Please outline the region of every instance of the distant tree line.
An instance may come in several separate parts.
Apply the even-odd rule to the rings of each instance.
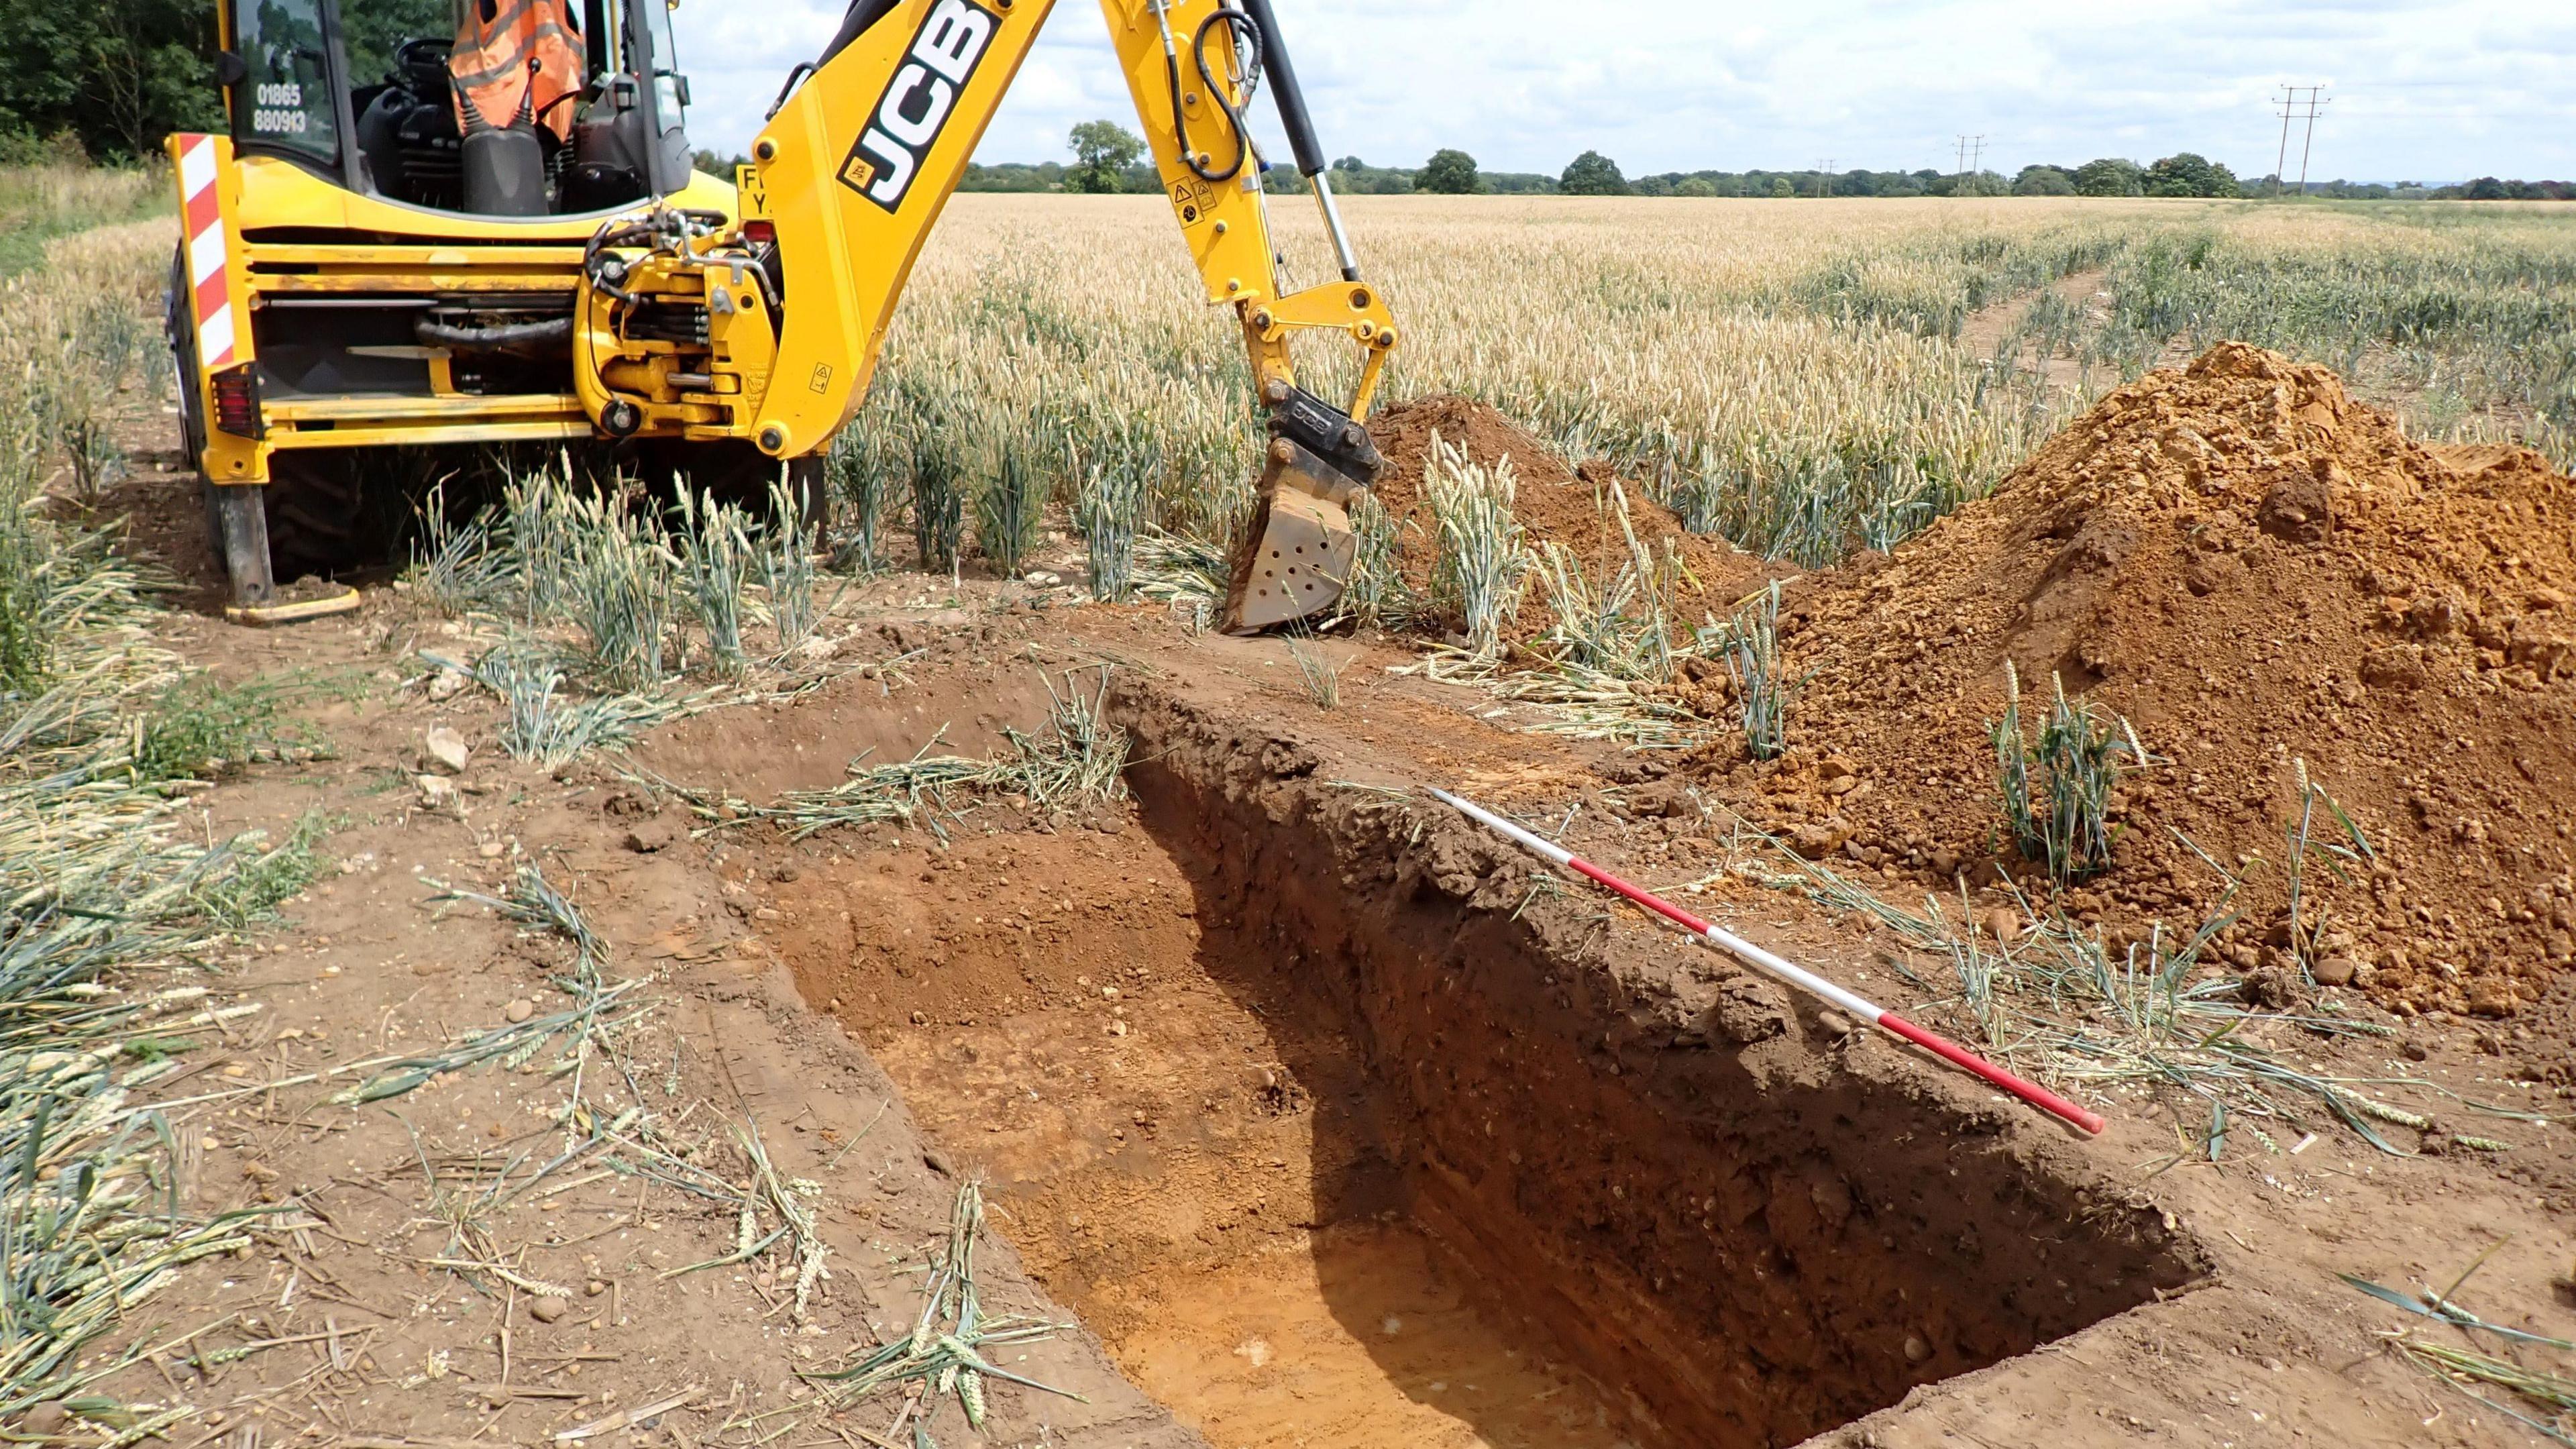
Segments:
[[[2576,201],[2576,181],[2539,181],[2503,180],[2493,177],[2482,177],[2466,183],[2435,188],[2428,194],[2434,199]]]
[[[1352,155],[1334,160],[1327,175],[1339,194],[1543,194],[1796,199],[1822,197],[2046,196],[2229,198],[2270,196],[2280,189],[2272,177],[2240,179],[2225,165],[2186,151],[2146,163],[2111,156],[2076,165],[2030,164],[2009,178],[1997,172],[1764,170],[1667,172],[1630,178],[1607,155],[1587,149],[1557,175],[1484,171],[1463,149],[1443,148],[1418,167],[1373,166]],[[963,189],[987,191],[1160,191],[1160,181],[1141,138],[1104,119],[1074,128],[1075,163],[970,165]],[[2576,200],[2576,183],[2503,181],[2491,177],[2451,186],[2311,181],[2305,195],[2344,199]],[[1264,174],[1265,188],[1275,193],[1295,192],[1303,183],[1291,167],[1275,166]]]

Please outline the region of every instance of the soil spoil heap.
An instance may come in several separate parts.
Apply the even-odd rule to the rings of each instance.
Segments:
[[[2372,852],[2343,862],[2310,852],[2299,890],[2317,980],[2357,986],[2405,1016],[2437,1010],[2501,1018],[2533,1004],[2576,954],[2568,846],[2576,798],[2576,485],[2518,447],[2424,447],[2347,394],[2333,373],[2242,344],[2221,344],[2181,371],[2158,371],[2110,395],[1996,488],[1887,556],[1870,555],[1790,587],[1781,628],[1796,694],[1787,759],[1746,765],[1740,743],[1704,762],[1805,851],[1956,892],[1955,876],[2046,885],[2044,872],[2015,853],[2001,820],[1991,723],[2005,711],[2008,661],[2024,681],[2024,719],[2046,711],[2052,676],[2131,723],[2155,762],[2115,792],[2115,864],[2058,899],[2121,946],[2151,916],[2189,928],[2239,881],[2216,955],[2257,993],[2295,988],[2288,920],[2292,824],[2301,812],[2295,761],[2352,816]],[[2350,836],[2319,808],[2310,840],[2350,845]]]
[[[1405,581],[1419,595],[1429,590],[1438,536],[1424,481],[1434,459],[1434,438],[1475,465],[1492,467],[1508,459],[1517,480],[1512,510],[1533,553],[1551,541],[1569,552],[1595,587],[1607,587],[1632,558],[1612,499],[1616,483],[1637,541],[1658,558],[1671,548],[1687,571],[1677,590],[1678,624],[1697,623],[1706,611],[1724,612],[1765,577],[1765,564],[1720,538],[1690,533],[1675,514],[1634,481],[1622,481],[1607,461],[1593,459],[1571,468],[1549,447],[1486,404],[1453,394],[1435,394],[1389,405],[1373,414],[1369,429],[1387,464],[1372,490],[1398,523],[1398,559]],[[1552,620],[1545,586],[1533,577],[1509,637],[1526,640],[1544,633]]]

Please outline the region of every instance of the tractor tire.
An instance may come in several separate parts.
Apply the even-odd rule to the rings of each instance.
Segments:
[[[679,483],[759,515],[768,514],[771,485],[780,478],[781,462],[764,454],[749,443],[656,444],[646,456],[647,476],[656,482]],[[791,505],[807,530],[819,540],[829,522],[830,503],[824,456],[812,455],[785,461],[786,487]]]
[[[199,364],[184,245],[174,256],[165,301],[165,331],[175,375],[180,441],[188,466],[201,470],[207,441],[207,424],[203,414],[198,382]]]
[[[358,453],[338,450],[280,451],[270,456],[271,480],[265,491],[268,537],[277,575],[289,580],[309,575],[329,578],[363,563],[360,523],[363,487]]]

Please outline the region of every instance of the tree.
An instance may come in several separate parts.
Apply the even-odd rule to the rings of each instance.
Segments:
[[[2164,197],[2232,198],[2241,195],[2239,183],[2230,169],[2194,153],[2184,152],[2158,160],[2145,172],[2144,189],[2146,195]]]
[[[1473,194],[1480,189],[1477,164],[1472,156],[1462,150],[1445,148],[1435,152],[1414,179],[1414,187],[1417,191],[1446,194]]]
[[[1080,123],[1071,128],[1070,139],[1077,163],[1064,174],[1067,191],[1100,194],[1122,191],[1122,173],[1145,155],[1145,141],[1111,120],[1101,119]]]
[[[0,0],[0,135],[17,151],[43,150],[36,138],[70,135],[84,154],[134,159],[152,154],[172,129],[222,129],[224,111],[214,80],[211,9],[189,0],[119,0],[87,5],[44,4],[36,0]],[[54,154],[70,155],[69,144],[53,146]]]
[[[1788,176],[1777,176],[1771,182],[1769,194],[1773,199],[1793,199],[1796,194],[1794,184]]]
[[[2098,158],[2078,168],[2073,177],[2077,194],[2094,197],[2123,197],[2144,195],[2143,171],[2135,162],[2120,158]]]
[[[1365,161],[1355,155],[1349,155],[1332,162],[1330,169],[1351,173],[1358,173],[1367,169]]]
[[[349,77],[354,86],[372,85],[386,79],[392,68],[394,52],[403,41],[413,39],[453,39],[456,27],[451,0],[371,0],[364,4],[344,4],[341,8],[342,36]]]
[[[2078,193],[2074,180],[2059,168],[2041,165],[2024,167],[2013,184],[2013,194],[2023,196],[2071,196]]]
[[[1686,178],[1675,184],[1673,193],[1676,197],[1691,198],[1715,198],[1719,193],[1716,184],[1707,177],[1693,176]]]
[[[1630,188],[1616,163],[1595,150],[1587,150],[1566,167],[1560,178],[1559,187],[1563,193],[1578,195],[1626,195]]]

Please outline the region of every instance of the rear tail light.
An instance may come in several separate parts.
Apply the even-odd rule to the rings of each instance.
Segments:
[[[244,363],[214,374],[212,381],[214,424],[217,429],[228,434],[253,440],[265,439],[265,426],[256,363]]]
[[[766,219],[745,220],[740,230],[745,241],[754,246],[771,246],[776,244],[776,230],[773,222]]]

